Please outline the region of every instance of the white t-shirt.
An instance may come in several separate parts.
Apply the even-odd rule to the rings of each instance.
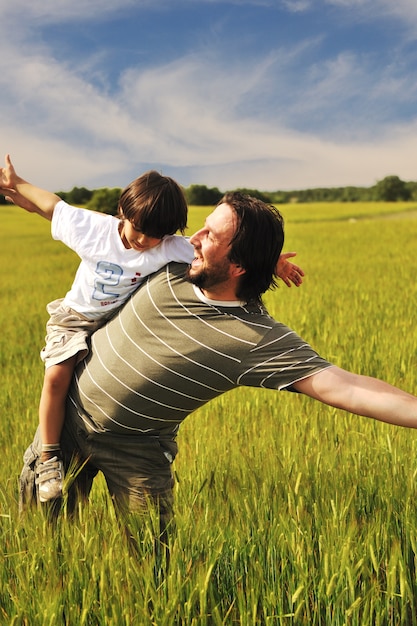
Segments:
[[[55,207],[52,220],[52,238],[61,241],[77,253],[81,260],[73,284],[64,299],[63,303],[89,319],[100,319],[119,307],[148,275],[156,271],[171,261],[190,263],[194,257],[193,248],[187,238],[174,235],[165,237],[159,245],[142,252],[132,249],[126,249],[121,239],[118,228],[121,220],[113,216],[71,206],[60,200]]]

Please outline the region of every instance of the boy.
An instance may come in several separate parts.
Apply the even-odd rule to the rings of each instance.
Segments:
[[[52,238],[60,240],[76,252],[81,259],[73,284],[64,298],[49,303],[46,308],[51,317],[47,323],[46,345],[40,353],[45,365],[45,374],[39,409],[39,418],[42,443],[42,456],[37,479],[40,502],[58,499],[62,494],[63,472],[59,441],[65,415],[65,399],[75,366],[89,352],[88,339],[92,332],[107,321],[146,277],[170,261],[192,262],[193,249],[186,238],[174,235],[178,231],[184,233],[187,220],[187,204],[182,190],[175,181],[154,171],[147,172],[130,183],[121,193],[117,217],[69,206],[55,194],[31,185],[16,174],[8,154],[5,168],[1,169],[1,186],[22,195],[28,202],[26,210],[35,212],[52,222]]]

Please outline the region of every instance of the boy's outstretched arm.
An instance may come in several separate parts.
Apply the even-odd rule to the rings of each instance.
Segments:
[[[57,195],[53,193],[34,186],[17,175],[14,168],[8,153],[5,158],[5,167],[0,169],[0,191],[8,200],[30,212],[34,212],[51,221],[55,206],[60,199]]]

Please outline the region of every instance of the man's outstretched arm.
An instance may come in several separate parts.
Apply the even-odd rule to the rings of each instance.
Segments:
[[[417,428],[417,398],[411,394],[378,379],[349,372],[338,367],[332,366],[294,384],[293,388],[304,394],[331,406],[343,409],[352,413],[400,426],[413,428]]]

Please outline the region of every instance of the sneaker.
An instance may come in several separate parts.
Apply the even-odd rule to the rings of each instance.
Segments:
[[[37,478],[36,479],[36,484],[38,485],[39,497],[40,502],[45,502],[62,497],[63,477],[64,477],[63,464],[62,460],[55,456],[54,457],[44,462],[40,463],[36,469]]]

